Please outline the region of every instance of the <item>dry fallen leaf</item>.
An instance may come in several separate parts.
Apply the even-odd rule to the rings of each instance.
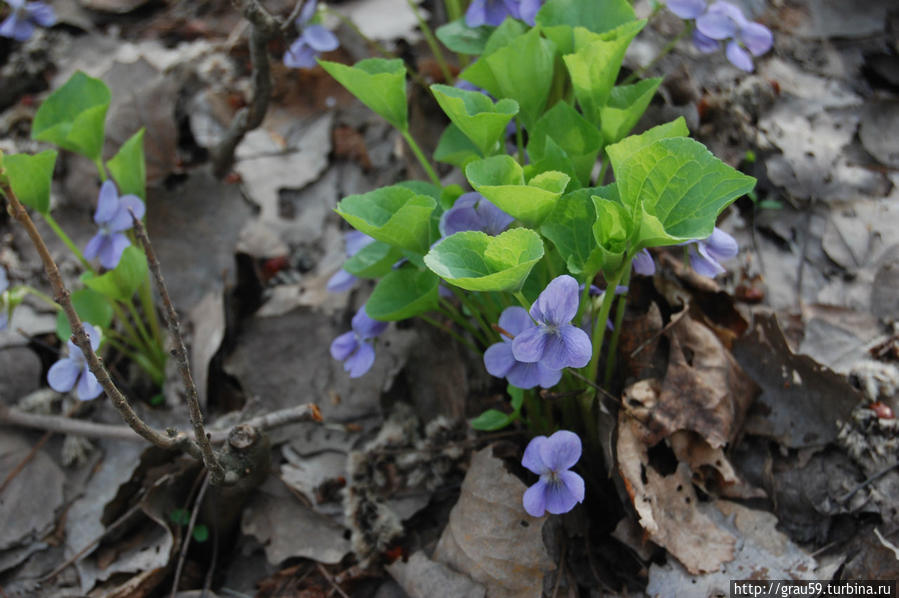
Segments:
[[[619,418],[617,452],[619,470],[628,494],[639,517],[639,522],[651,540],[665,548],[693,574],[715,571],[733,558],[736,541],[734,535],[718,526],[700,507],[691,480],[691,473],[688,465],[682,462],[673,473],[666,476],[655,469],[649,462],[648,446],[640,439],[644,434],[641,424],[621,411]]]
[[[411,554],[407,562],[397,561],[387,567],[388,572],[411,598],[454,598],[463,596],[467,598],[485,598],[485,588],[468,577],[452,570],[444,564],[430,560],[422,551]]]
[[[487,598],[538,598],[542,596],[544,575],[555,567],[544,546],[542,530],[547,518],[533,518],[523,510],[522,497],[526,487],[520,480],[508,472],[501,460],[493,456],[491,446],[476,453],[463,483],[459,500],[450,513],[449,522],[442,535],[435,551],[434,557],[487,586]]]

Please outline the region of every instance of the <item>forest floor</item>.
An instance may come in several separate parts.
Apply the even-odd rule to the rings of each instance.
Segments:
[[[749,75],[682,42],[647,74],[666,77],[639,130],[683,115],[694,135],[718,157],[758,179],[755,196],[737,201],[718,223],[741,244],[725,275],[713,280],[694,274],[675,251],[656,252],[657,275],[634,280],[621,340],[618,402],[608,402],[603,451],[615,462],[589,478],[586,501],[567,515],[531,519],[519,501],[529,479],[518,463],[528,436],[523,428],[476,435],[464,420],[501,403],[505,385],[487,375],[479,358],[423,323],[392,325],[382,337],[372,371],[352,381],[327,349],[371,291],[368,284],[338,295],[324,288],[345,257],[342,220],[332,211],[341,197],[422,175],[399,135],[319,69],[291,70],[279,63],[286,41],[271,43],[273,96],[265,121],[239,144],[232,173],[220,181],[210,173],[209,153],[250,91],[246,24],[230,3],[141,0],[53,0],[59,23],[20,44],[0,37],[0,149],[6,154],[44,149],[29,138],[29,124],[43,97],[78,70],[103,79],[113,92],[106,133],[117,144],[143,126],[148,164],[147,226],[188,337],[200,398],[213,428],[311,401],[319,406],[325,423],[297,423],[270,431],[271,474],[243,500],[199,492],[204,474],[195,462],[133,440],[82,437],[5,425],[0,435],[0,596],[201,596],[237,597],[674,596],[727,595],[731,579],[899,579],[899,425],[892,416],[899,408],[899,8],[888,0],[743,0],[747,13],[774,30],[774,47]],[[28,299],[0,335],[0,405],[23,412],[64,415],[78,402],[47,389],[46,370],[57,359],[56,314]],[[404,0],[354,0],[333,6],[433,82],[440,76]],[[54,217],[82,248],[94,233],[92,215],[99,185],[91,161],[63,152],[53,186]],[[143,416],[159,428],[188,423],[177,369],[171,366],[163,406],[149,404],[154,392],[124,359],[109,365]],[[0,213],[0,260],[12,280],[49,292],[39,258],[22,230]],[[635,40],[625,61],[626,72],[647,63],[681,28],[680,20],[662,10]],[[431,151],[446,122],[425,89],[410,86],[412,133]],[[371,51],[351,29],[340,26],[341,47],[327,58],[351,63]],[[67,281],[77,281],[80,265],[44,224],[39,225]],[[76,418],[122,424],[108,400],[79,404]],[[270,0],[267,9],[283,17],[294,8],[289,0]],[[185,542],[189,514],[196,513],[194,541]],[[650,14],[649,2],[637,1],[638,16]]]

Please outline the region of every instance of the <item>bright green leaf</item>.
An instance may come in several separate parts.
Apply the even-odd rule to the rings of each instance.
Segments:
[[[108,328],[113,318],[113,309],[106,297],[91,288],[84,288],[72,293],[71,300],[77,313],[83,322],[87,322],[104,329]],[[68,341],[72,334],[69,322],[64,312],[60,311],[57,315],[57,324],[56,328],[57,336],[63,341]]]
[[[351,67],[338,63],[321,60],[318,61],[321,66],[357,98],[399,130],[404,132],[408,130],[406,90],[405,83],[406,69],[401,59],[392,59],[370,58],[358,62]]]
[[[586,28],[595,33],[603,33],[635,19],[635,13],[628,0],[549,0],[540,10],[536,17],[536,23],[544,29],[559,25],[578,26]]]
[[[398,186],[388,186],[360,195],[351,195],[339,202],[336,211],[356,229],[382,242],[418,253],[425,253],[429,246],[430,218],[437,202],[431,197],[420,195],[409,189]]]
[[[529,132],[528,153],[532,160],[540,160],[545,156],[547,139],[554,141],[566,154],[574,166],[579,181],[589,181],[598,154],[603,144],[603,136],[595,126],[585,119],[568,103],[560,101],[544,114]]]
[[[455,124],[450,123],[441,135],[434,153],[434,159],[439,162],[450,164],[462,169],[469,163],[482,157],[477,147]]]
[[[194,527],[192,535],[195,542],[202,543],[209,539],[209,532],[208,527],[204,524],[198,524]]]
[[[395,321],[410,318],[434,309],[439,301],[439,280],[431,271],[407,267],[392,271],[380,280],[366,304],[366,312],[373,319],[384,321]]]
[[[474,55],[483,53],[488,39],[493,29],[487,26],[472,28],[467,26],[463,17],[439,27],[435,32],[438,39],[450,50],[457,53]]]
[[[518,112],[518,105],[516,101],[509,99],[500,100],[495,103],[485,95],[479,92],[464,90],[444,85],[434,84],[431,89],[438,103],[449,118],[478,148],[482,155],[491,155],[505,136],[505,130],[509,122]]]
[[[717,217],[724,208],[754,187],[755,179],[737,171],[712,155],[704,145],[690,138],[674,137],[657,141],[628,156],[624,163],[613,161],[621,202],[628,210],[634,222],[639,222],[639,233],[631,251],[636,251],[644,247],[675,244],[688,240],[708,237],[712,233]]]
[[[9,179],[10,185],[17,198],[25,205],[42,213],[48,213],[50,205],[50,192],[53,172],[57,156],[57,152],[53,150],[48,150],[35,155],[19,154],[4,156],[2,165]]]
[[[592,188],[585,188],[564,195],[560,197],[553,210],[541,226],[540,232],[554,244],[572,274],[579,274],[584,271],[595,272],[599,270],[601,265],[596,251],[597,245],[593,231],[596,215],[591,195],[598,191]]]
[[[565,151],[559,147],[557,143],[548,136],[545,140],[542,156],[523,167],[524,177],[529,180],[540,174],[551,171],[555,171],[560,172],[570,177],[570,180],[564,191],[572,191],[583,186],[575,170],[575,167],[571,159]]]
[[[513,410],[513,414],[518,414],[524,402],[524,390],[518,387],[507,385],[507,392],[511,399],[511,403]]]
[[[170,512],[169,517],[171,521],[177,525],[188,525],[190,518],[190,514],[184,509],[174,509],[174,510]]]
[[[112,159],[108,160],[106,164],[112,176],[117,184],[120,195],[132,194],[136,195],[146,202],[146,169],[143,145],[144,128],[142,128],[126,141]]]
[[[462,73],[461,77],[480,87],[485,89],[497,98],[511,98],[518,102],[520,110],[519,116],[526,127],[530,128],[543,112],[553,81],[554,59],[555,50],[553,42],[540,36],[538,28],[532,30],[511,40],[508,44],[487,55],[483,56]]]
[[[470,425],[472,429],[480,431],[495,431],[506,427],[514,421],[513,417],[495,409],[488,409],[475,418],[470,421]]]
[[[679,117],[673,121],[652,128],[638,135],[632,135],[613,145],[609,145],[606,149],[611,161],[613,168],[617,165],[623,165],[628,158],[641,149],[661,139],[677,137],[685,137],[690,134],[683,117]]]
[[[525,185],[522,168],[514,159],[507,155],[499,155],[470,163],[465,170],[466,176],[474,188],[502,210],[530,226],[537,226],[551,211],[557,198],[561,195],[570,180],[569,176],[560,172],[550,171],[542,173],[532,179]]]
[[[530,229],[514,228],[494,237],[479,231],[466,231],[453,234],[435,245],[424,258],[427,267],[448,282],[463,289],[475,291],[513,291],[519,289],[533,267],[544,255],[543,243],[538,234]]]
[[[108,88],[101,80],[92,78],[78,70],[65,84],[50,95],[39,108],[32,123],[32,139],[47,141],[65,149],[84,155],[95,162],[100,161],[103,147],[105,115],[109,106],[111,96]]]
[[[644,79],[637,84],[625,86],[617,86],[613,88],[606,105],[600,108],[600,116],[602,132],[607,143],[615,143],[624,138],[635,126],[648,106],[662,80],[661,78]]]
[[[125,301],[129,300],[145,278],[148,270],[148,266],[146,258],[140,250],[133,246],[129,246],[125,250],[116,268],[99,276],[85,278],[84,283],[90,288],[110,298]]]
[[[343,269],[356,276],[366,278],[378,278],[390,272],[393,266],[402,254],[402,250],[378,240],[364,247],[344,263]]]
[[[598,36],[584,32],[585,36],[593,40],[579,48],[573,53],[562,56],[569,73],[576,98],[587,120],[599,124],[601,116],[600,111],[607,103],[620,69],[626,51],[633,38],[645,25],[646,21],[643,20],[624,25],[614,31]],[[577,40],[578,34],[577,28],[574,34]]]

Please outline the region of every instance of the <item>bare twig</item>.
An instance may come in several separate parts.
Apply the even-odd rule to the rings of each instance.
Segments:
[[[8,184],[4,184],[0,189],[9,203],[11,214],[25,229],[41,258],[47,275],[54,292],[54,300],[63,308],[71,327],[75,343],[82,352],[91,371],[129,427],[146,440],[163,449],[171,449],[180,448],[198,459],[202,459],[202,454],[198,446],[187,438],[178,438],[161,433],[150,426],[140,418],[113,382],[103,363],[91,347],[90,340],[70,298],[70,293],[63,282],[57,266],[44,241],[24,207],[19,201]]]
[[[0,425],[15,425],[35,429],[86,437],[133,441],[140,438],[130,426],[103,424],[60,416],[31,414],[0,404]],[[253,418],[241,423],[262,430],[267,430],[299,422],[321,422],[322,418],[318,407],[313,404],[305,404]],[[168,432],[175,448],[190,443],[187,430],[172,429]],[[228,429],[210,430],[210,441],[215,445],[226,441],[229,433]]]
[[[267,51],[267,43],[280,33],[280,24],[257,0],[242,0],[239,4],[244,16],[251,25],[249,45],[252,73],[252,97],[249,106],[241,109],[234,117],[228,129],[219,143],[213,151],[213,172],[219,178],[224,177],[231,167],[235,150],[246,134],[260,125],[267,111],[272,89],[269,61]]]
[[[332,586],[333,590],[340,594],[341,598],[349,598],[349,597],[338,584],[335,579],[320,562],[316,562],[316,565],[319,571],[322,575]]]
[[[200,407],[197,388],[191,373],[186,349],[180,329],[180,321],[170,297],[157,259],[142,222],[130,209],[135,233],[145,252],[148,262],[149,268],[152,273],[164,305],[167,325],[174,338],[175,348],[173,352],[187,393],[187,403],[196,441],[202,452],[202,461],[210,473],[213,485],[220,485],[224,479],[224,469],[212,449],[210,441],[205,429],[202,412]]]
[[[198,514],[208,488],[210,479],[210,475],[204,475],[202,484],[191,512],[190,520],[182,541],[182,547],[177,564],[174,576],[171,594],[171,598],[175,598],[178,585],[186,558],[192,535],[196,522]]]

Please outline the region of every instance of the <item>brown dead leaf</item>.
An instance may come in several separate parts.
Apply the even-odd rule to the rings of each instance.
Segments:
[[[687,463],[694,474],[694,479],[702,476],[707,491],[711,486],[722,495],[733,498],[766,498],[766,492],[745,482],[737,473],[721,448],[713,448],[694,432],[678,431],[669,438],[670,446],[680,462]]]
[[[696,494],[691,482],[690,467],[682,462],[671,475],[664,476],[649,463],[648,447],[643,441],[644,432],[640,423],[622,411],[619,415],[617,453],[619,470],[642,527],[652,541],[664,547],[693,574],[716,571],[725,563],[733,559],[736,538],[730,533],[716,525],[699,507]]]
[[[335,126],[332,132],[332,138],[335,158],[351,160],[357,162],[367,173],[372,167],[372,163],[367,150],[364,136],[355,128],[345,125]]]
[[[663,328],[662,316],[657,304],[653,302],[645,314],[634,316],[628,313],[621,328],[621,335],[619,339],[619,351],[626,378],[641,379],[648,377],[648,373],[656,367],[660,360],[656,359],[656,353]]]
[[[521,481],[506,470],[501,460],[493,456],[493,447],[489,446],[473,456],[470,468],[463,483],[459,500],[451,512],[448,524],[441,537],[434,554],[435,560],[445,563],[487,586],[487,598],[539,598],[542,594],[544,575],[555,567],[543,543],[542,529],[548,519],[531,517],[523,510],[522,497],[526,487]]]
[[[792,448],[822,445],[837,439],[837,421],[845,421],[862,396],[846,380],[807,356],[794,354],[789,348],[775,316],[758,314],[752,331],[734,345],[734,355],[745,370],[762,389],[757,401],[758,408],[747,417],[745,428],[749,433],[776,438],[782,445]]]
[[[711,330],[688,315],[670,329],[668,336],[670,340],[669,364],[656,401],[651,393],[645,393],[639,405],[627,400],[625,402],[633,416],[640,420],[645,427],[644,443],[650,447],[679,430],[691,430],[698,433],[713,447],[721,447],[733,439],[756,392],[756,387]],[[633,398],[633,388],[626,396]]]

